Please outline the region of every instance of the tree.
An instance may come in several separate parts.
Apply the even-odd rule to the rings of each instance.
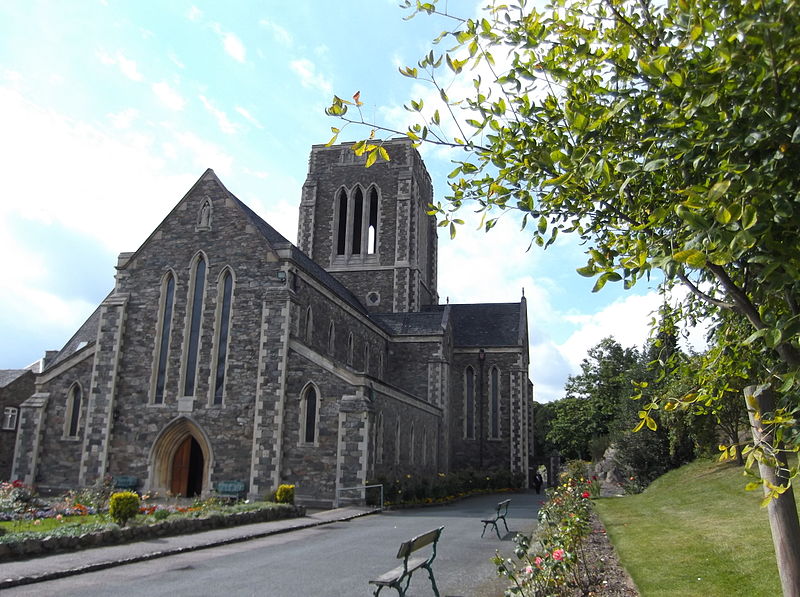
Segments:
[[[624,348],[615,340],[609,336],[589,350],[586,358],[581,362],[581,373],[569,377],[565,386],[565,398],[552,404],[553,415],[547,437],[566,457],[588,459],[592,454],[591,443],[602,437],[607,437],[618,425],[622,413],[627,412],[626,404],[635,393],[631,373],[638,359],[637,350]]]
[[[795,422],[800,412],[800,234],[800,128],[796,119],[800,109],[800,11],[795,0],[594,0],[556,0],[542,13],[519,0],[514,4],[492,5],[481,18],[462,18],[440,10],[437,2],[416,2],[414,14],[442,14],[453,27],[438,38],[452,46],[440,56],[431,52],[414,67],[401,68],[402,75],[429,82],[441,97],[441,106],[425,106],[420,99],[407,106],[421,119],[404,133],[413,139],[465,150],[451,175],[448,201],[433,207],[454,235],[460,207],[473,203],[484,212],[486,229],[492,229],[498,211],[518,210],[531,229],[532,242],[546,248],[561,232],[577,235],[587,248],[587,263],[578,273],[596,278],[595,291],[610,282],[621,282],[628,288],[657,269],[664,273],[664,286],[682,284],[693,293],[684,308],[688,318],[714,316],[727,309],[747,319],[751,333],[737,343],[766,356],[776,355],[777,367],[757,371],[761,390],[771,388],[776,397],[774,413],[760,413],[757,422],[772,429],[751,453],[763,463],[778,463],[783,450],[797,451],[800,438]],[[347,112],[361,103],[357,93],[352,103],[336,97],[327,112],[344,120],[392,133]],[[370,163],[390,156],[372,137],[353,146]],[[797,467],[778,471],[780,492],[771,490],[776,500],[793,498],[788,488]],[[466,97],[451,97],[452,78],[471,81],[473,90]],[[641,409],[643,424],[654,425],[651,413],[659,404],[652,402]],[[792,557],[800,586],[800,540]],[[453,119],[448,129],[441,114]]]

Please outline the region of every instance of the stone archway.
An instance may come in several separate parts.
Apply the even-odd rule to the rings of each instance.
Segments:
[[[195,422],[184,416],[173,421],[163,429],[155,441],[150,453],[150,488],[158,493],[187,497],[199,496],[209,491],[208,479],[212,461],[212,455],[207,435]]]

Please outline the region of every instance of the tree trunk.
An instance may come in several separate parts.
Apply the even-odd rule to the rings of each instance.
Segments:
[[[792,486],[768,504],[768,515],[782,588],[784,597],[800,597],[800,525]],[[743,389],[748,402],[748,412],[753,434],[754,444],[771,445],[776,452],[778,463],[775,467],[759,462],[759,470],[761,478],[776,486],[788,483],[787,474],[788,468],[785,452],[781,451],[782,445],[775,445],[772,431],[762,427],[760,418],[763,413],[773,412],[775,407],[774,398],[771,389],[762,390],[757,386],[749,386]],[[751,409],[750,404],[757,405],[757,410]],[[765,494],[769,491],[765,485]]]

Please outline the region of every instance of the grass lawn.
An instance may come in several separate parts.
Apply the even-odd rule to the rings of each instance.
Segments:
[[[59,520],[52,518],[48,518],[40,519],[38,525],[32,520],[4,521],[0,521],[0,529],[4,529],[7,533],[32,532],[38,532],[45,533],[54,529],[60,528],[70,523],[91,524],[101,522],[107,522],[111,519],[106,515],[87,515],[83,516],[66,516]]]
[[[620,498],[603,498],[595,501],[600,516],[624,566],[631,575],[643,597],[670,596],[728,597],[732,596],[771,597],[782,594],[766,511],[758,505],[763,496],[761,490],[744,492],[746,482],[741,469],[732,464],[700,460],[673,471],[656,480],[644,493]]]

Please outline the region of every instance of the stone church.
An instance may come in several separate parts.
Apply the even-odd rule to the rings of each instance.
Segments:
[[[509,470],[527,476],[533,442],[526,303],[441,304],[437,290],[437,226],[427,207],[433,198],[431,180],[419,154],[406,139],[386,143],[392,160],[366,168],[348,145],[313,146],[299,209],[298,246],[292,244],[224,187],[213,171],[208,169],[136,251],[119,255],[113,290],[61,350],[51,355],[19,408],[11,476],[49,492],[90,485],[106,475],[137,477],[140,490],[189,496],[210,494],[219,481],[243,480],[249,497],[265,496],[282,483],[294,483],[300,503],[330,505],[345,488],[358,487],[380,476],[427,475],[467,468]]]

